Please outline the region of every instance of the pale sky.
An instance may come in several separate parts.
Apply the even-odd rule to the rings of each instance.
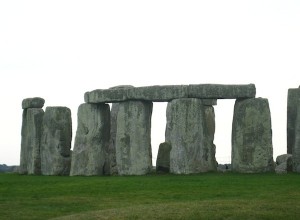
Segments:
[[[124,84],[136,86],[156,85],[218,83],[225,84],[256,84],[257,97],[269,98],[272,119],[273,135],[274,159],[280,154],[286,153],[286,121],[287,89],[300,86],[300,1],[253,0],[249,1],[175,1],[151,0],[123,1],[40,1],[20,1],[2,0],[0,4],[0,98],[2,102],[0,110],[0,164],[18,165],[20,157],[21,129],[22,114],[21,103],[24,98],[39,96],[46,100],[45,106],[66,106],[71,109],[73,120],[73,135],[75,136],[77,124],[77,107],[84,102],[84,92],[96,89],[103,89]],[[216,117],[216,127],[215,142],[217,149],[216,157],[219,162],[230,162],[231,148],[231,129],[234,100],[219,100],[215,107]],[[152,123],[152,139],[153,159],[155,162],[158,145],[164,141],[165,125],[165,103],[154,104]]]

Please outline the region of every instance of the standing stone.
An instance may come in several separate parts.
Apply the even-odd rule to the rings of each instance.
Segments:
[[[295,143],[292,149],[292,155],[293,167],[293,171],[296,172],[300,173],[300,99],[298,99],[297,102],[296,116],[295,127],[295,135],[294,133],[295,139]]]
[[[112,175],[116,175],[118,174],[118,170],[116,160],[116,143],[117,123],[117,117],[119,109],[119,103],[112,103],[111,107],[110,120],[110,140],[109,145],[108,156],[109,174]],[[129,88],[133,88],[133,86],[129,85],[121,85],[117,86],[109,88],[110,89]]]
[[[119,175],[141,175],[146,174],[151,171],[152,167],[151,139],[151,124],[152,106],[152,102],[140,101],[127,101],[119,104],[119,107],[117,117],[116,147],[116,158]]]
[[[105,164],[107,160],[108,155],[108,151],[110,126],[110,112],[109,105],[105,104],[81,104],[78,109],[78,125],[75,140],[74,148],[72,154],[71,169],[70,176],[79,175],[83,175],[87,176],[96,175],[105,175]]]
[[[259,98],[253,98],[249,99],[236,100],[235,104],[232,131],[232,167],[233,171],[245,173],[250,173],[274,171],[274,169],[272,139],[271,120],[269,104],[267,99]]]
[[[158,154],[156,164],[156,172],[163,173],[169,173],[170,169],[170,155],[171,147],[170,143],[164,142],[165,143],[161,143],[159,146]]]
[[[300,88],[294,88],[288,90],[287,104],[287,153],[291,155],[295,144],[295,131],[297,112],[297,104],[298,100],[300,97]]]
[[[29,108],[23,110],[22,128],[21,135],[21,148],[20,163],[19,174],[40,174],[41,172],[40,148],[41,137],[44,112],[42,108]]]
[[[167,110],[166,142],[170,143],[172,147],[170,154],[170,172],[177,174],[185,174],[205,172],[210,171],[216,171],[215,148],[212,141],[212,135],[208,128],[208,122],[210,119],[207,120],[204,106],[202,100],[193,98],[185,98],[183,99],[176,99],[168,103]]]
[[[119,103],[113,103],[111,108],[110,123],[110,138],[108,154],[109,154],[109,163],[110,175],[117,175],[118,173],[118,171],[116,159],[116,143],[117,125],[117,117],[119,109]]]
[[[72,131],[71,112],[69,108],[65,107],[47,107],[44,116],[43,127],[43,131],[41,143],[41,171],[43,175],[69,175],[70,171],[71,159],[71,153],[70,149],[71,147]]]
[[[214,140],[215,128],[215,114],[213,106],[204,106],[205,117],[206,123],[207,128],[208,136],[209,137],[211,142],[215,141]]]

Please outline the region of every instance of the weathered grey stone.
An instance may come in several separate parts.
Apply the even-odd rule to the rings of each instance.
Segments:
[[[43,126],[43,131],[41,143],[41,171],[43,175],[69,175],[70,170],[71,158],[71,154],[70,147],[71,149],[72,129],[71,112],[69,108],[65,107],[47,107],[44,115]]]
[[[242,85],[233,85],[211,84],[195,84],[193,85],[189,85],[188,90],[188,94],[190,98],[195,98],[208,99],[206,98],[215,99],[228,99],[247,98],[251,98],[255,97],[256,93],[256,89],[254,84]]]
[[[288,170],[287,162],[282,162],[284,163],[280,163],[279,165],[276,165],[275,169],[275,173],[280,174],[285,174],[289,171]]]
[[[279,165],[279,164],[287,162],[291,164],[292,162],[292,154],[285,154],[277,156],[276,160],[276,164]]]
[[[117,175],[118,173],[117,165],[116,160],[116,148],[115,143],[116,143],[117,123],[117,116],[119,109],[119,103],[113,103],[111,106],[110,121],[111,119],[110,126],[110,138],[109,149],[108,153],[109,153],[108,159],[109,169],[109,174],[112,175]],[[129,85],[121,85],[117,86],[109,88],[110,89],[129,88],[133,88],[133,86]]]
[[[171,148],[172,148],[170,143],[164,142],[165,143],[161,143],[159,146],[158,154],[156,162],[156,172],[169,173],[170,169],[170,154]]]
[[[254,98],[250,99],[237,100],[235,103],[232,130],[232,171],[249,173],[260,172],[274,171],[272,139],[271,120],[268,100],[261,98]]]
[[[217,99],[225,99],[248,98],[255,97],[256,89],[254,84],[244,85],[232,85],[210,84],[199,84],[197,85],[175,85],[157,86],[137,87],[131,88],[125,87],[109,89],[100,89],[85,93],[85,102],[90,103],[96,103],[119,102],[129,100],[140,100],[161,102],[165,102],[170,101],[174,99],[185,98]]]
[[[152,101],[163,102],[171,100],[178,97],[187,97],[188,95],[187,90],[188,92],[188,86],[180,85],[178,86],[158,86],[136,87],[122,87],[110,89],[100,89],[85,93],[85,102],[92,103],[120,102],[122,101],[133,100]]]
[[[116,149],[116,158],[119,175],[142,175],[147,173],[151,171],[152,167],[151,140],[151,124],[152,106],[152,102],[132,101],[120,102],[117,117]]]
[[[222,173],[231,171],[231,164],[218,164],[217,169],[218,172],[222,172]]]
[[[299,172],[300,174],[300,99],[298,99],[297,102],[296,118],[295,123],[295,135],[294,133],[295,140],[294,147],[293,145],[292,151],[293,169],[294,172]]]
[[[205,108],[200,99],[188,98],[176,99],[168,103],[167,110],[166,142],[170,143],[172,147],[170,154],[170,172],[177,174],[184,174],[197,173],[211,171],[215,171],[217,166],[215,158],[215,149],[210,131],[209,131],[207,122],[206,117]]]
[[[217,99],[202,99],[202,104],[206,106],[212,106],[217,105]]]
[[[293,162],[292,159],[292,155],[290,154],[285,154],[277,156],[276,161],[276,163],[275,172],[280,174],[290,172],[292,171]]]
[[[211,106],[204,106],[204,110],[206,123],[206,127],[209,140],[212,142],[214,141],[215,127],[215,115],[214,108]]]
[[[44,113],[43,109],[36,108],[23,109],[22,129],[21,134],[22,139],[21,140],[21,147],[20,164],[19,173],[24,174],[41,174],[40,146],[42,130],[42,126]]]
[[[295,142],[295,125],[297,114],[297,104],[298,100],[300,97],[300,89],[298,88],[294,88],[296,89],[290,89],[288,90],[287,105],[287,152],[288,154],[292,154],[292,149],[294,148]]]
[[[109,166],[110,172],[109,170],[110,175],[114,175],[118,174],[118,171],[116,159],[116,143],[117,125],[117,117],[119,109],[119,103],[114,103],[111,105],[110,122],[110,138],[108,154],[109,152]]]
[[[33,108],[41,108],[44,106],[45,100],[43,98],[37,97],[33,97],[35,98],[28,98],[23,100],[22,103],[22,109]]]
[[[108,149],[110,133],[110,112],[109,105],[105,104],[81,104],[78,109],[78,125],[76,133],[75,142],[73,151],[72,156],[70,176],[79,175],[83,175],[87,176],[96,175],[105,175],[105,166],[107,161],[108,155]]]

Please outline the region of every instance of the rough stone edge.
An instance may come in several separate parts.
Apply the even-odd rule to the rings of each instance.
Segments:
[[[215,84],[190,84],[188,85],[160,85],[140,87],[135,87],[131,88],[120,86],[113,87],[110,89],[99,89],[87,92],[84,95],[84,101],[87,103],[109,103],[125,101],[130,100],[140,100],[149,101],[164,102],[168,102],[174,99],[183,98],[188,98],[211,99],[226,99],[249,98],[254,98],[256,94],[256,88],[254,84]],[[167,98],[151,98],[143,97],[139,94],[148,89],[157,89],[157,91],[166,89],[175,90],[181,94],[181,95],[171,97]],[[122,97],[117,99],[105,98],[97,100],[91,96],[96,96],[97,93],[113,92],[114,91],[122,93]]]

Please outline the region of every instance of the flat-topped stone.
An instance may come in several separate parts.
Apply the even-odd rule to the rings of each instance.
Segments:
[[[84,97],[86,103],[108,103],[119,102],[129,100],[141,100],[159,102],[168,102],[174,99],[185,98],[214,99],[228,99],[247,98],[251,98],[255,97],[256,89],[254,84],[240,85],[207,84],[195,84],[193,85],[168,85],[160,86],[132,87],[115,87],[111,89],[100,89],[85,93]]]
[[[33,97],[35,98],[27,98],[22,101],[22,109],[33,108],[41,108],[44,106],[45,100],[43,98],[37,97]]]

